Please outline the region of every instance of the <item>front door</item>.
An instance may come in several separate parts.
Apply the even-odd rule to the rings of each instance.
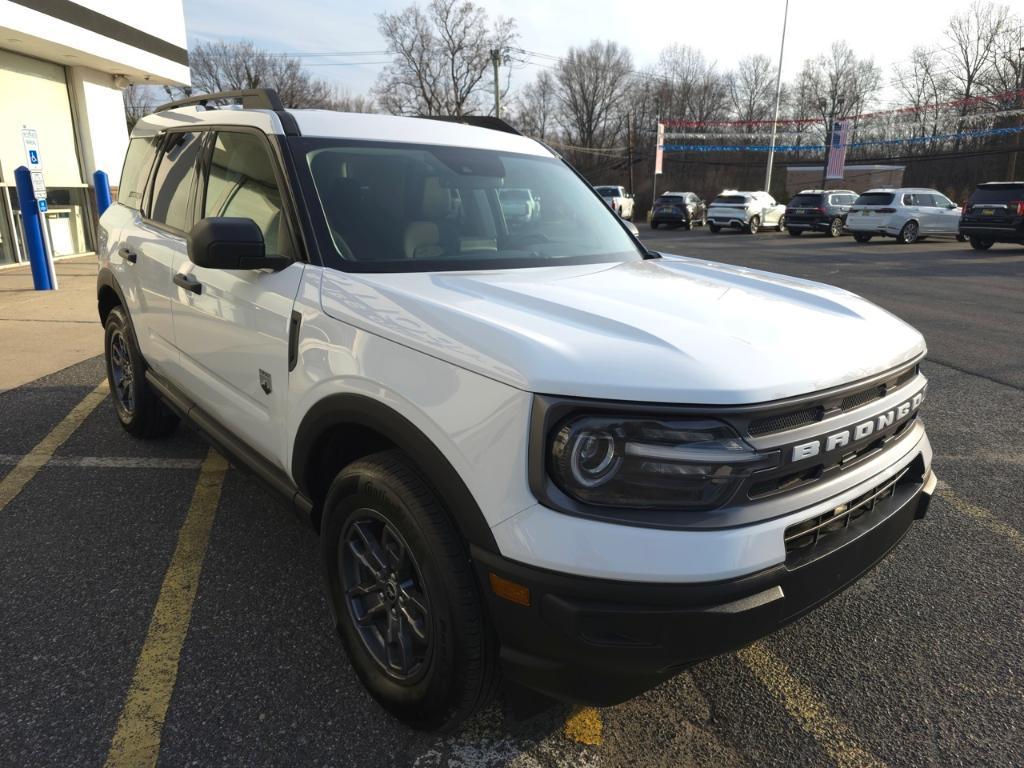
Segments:
[[[288,255],[295,260],[284,270],[223,270],[200,267],[184,257],[175,264],[177,295],[172,307],[176,343],[179,349],[189,395],[217,421],[273,463],[284,469],[286,463],[285,420],[288,385],[288,344],[290,317],[304,267],[297,252],[282,193],[283,179],[267,138],[256,132],[222,130],[209,137],[196,200],[196,219],[211,217],[239,217],[253,219],[262,230],[268,255]]]

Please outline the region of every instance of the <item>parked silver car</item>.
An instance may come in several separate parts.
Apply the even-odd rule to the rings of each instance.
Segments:
[[[912,243],[927,236],[939,235],[958,236],[961,208],[935,189],[922,188],[900,188],[896,189],[872,189],[859,196],[850,210],[846,224],[857,242],[866,243],[875,236],[894,237],[900,243]]]

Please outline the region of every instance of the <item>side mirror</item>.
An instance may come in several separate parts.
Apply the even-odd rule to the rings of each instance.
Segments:
[[[187,238],[188,258],[197,266],[215,269],[246,270],[268,268],[276,271],[287,267],[291,260],[284,256],[266,256],[263,233],[252,219],[228,217],[208,217],[195,224]]]

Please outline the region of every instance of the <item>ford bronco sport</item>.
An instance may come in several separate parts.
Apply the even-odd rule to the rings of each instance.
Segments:
[[[926,509],[936,482],[920,410],[925,394],[922,336],[891,314],[844,290],[784,276],[648,251],[581,178],[550,149],[494,119],[441,120],[284,109],[272,90],[193,97],[161,108],[133,129],[116,203],[101,218],[98,295],[112,394],[121,425],[139,438],[167,435],[183,418],[319,530],[325,586],[334,624],[358,676],[383,707],[417,728],[449,727],[487,703],[502,678],[511,692],[531,690],[564,700],[602,706],[624,701],[703,659],[742,647],[799,616],[849,585],[888,553]],[[541,201],[536,218],[510,226],[503,216],[501,189],[527,189]]]

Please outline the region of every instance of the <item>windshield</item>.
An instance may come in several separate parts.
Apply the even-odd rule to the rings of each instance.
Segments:
[[[568,167],[556,158],[466,148],[304,138],[295,140],[305,159],[312,193],[319,199],[323,220],[316,222],[327,244],[328,258],[344,270],[382,272],[524,267],[639,260],[642,253],[615,216]]]
[[[894,199],[894,194],[890,193],[864,193],[859,196],[855,202],[856,205],[869,206],[883,206],[892,204]]]

